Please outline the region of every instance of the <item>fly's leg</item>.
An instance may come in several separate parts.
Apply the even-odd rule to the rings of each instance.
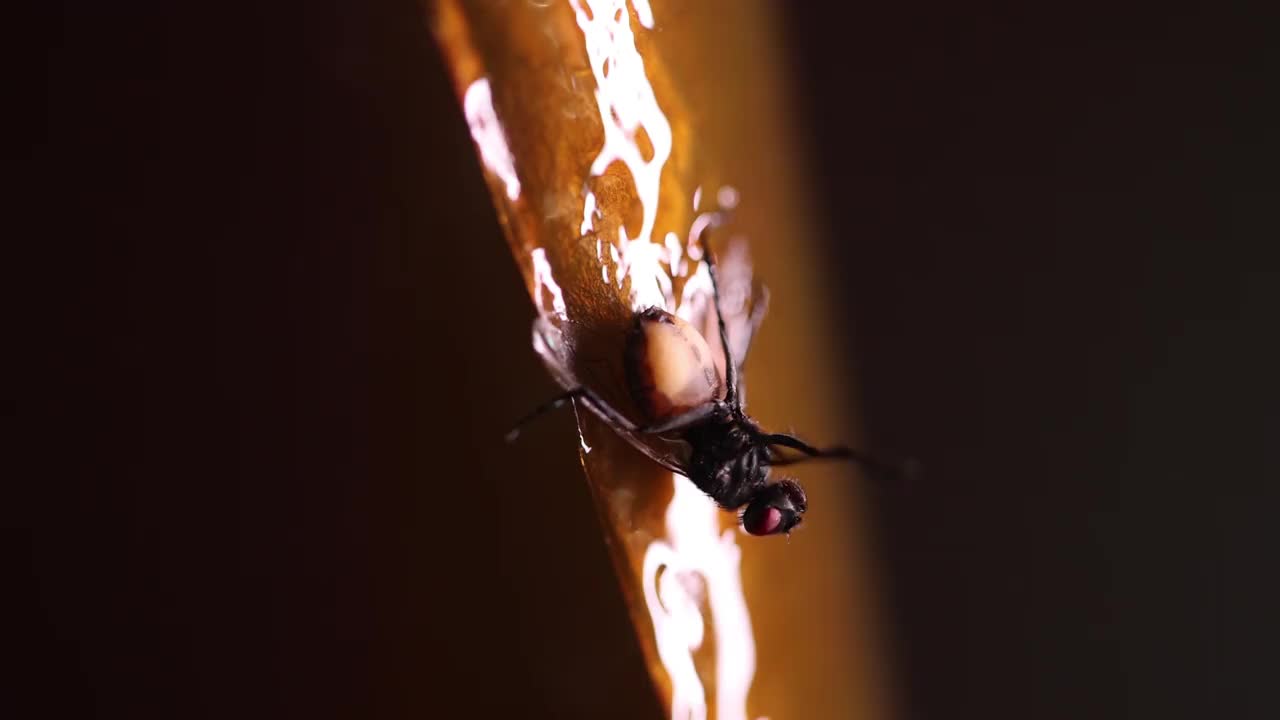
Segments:
[[[580,400],[592,410],[614,425],[628,432],[637,432],[637,426],[602,399],[593,391],[586,387],[579,387],[568,391],[539,406],[517,422],[515,426],[506,436],[506,442],[512,442],[517,439],[524,426],[543,415],[558,409],[573,400]]]
[[[846,459],[856,463],[873,475],[882,478],[897,479],[910,478],[919,473],[917,463],[910,461],[898,466],[891,465],[844,446],[839,446],[822,449],[816,448],[793,436],[785,434],[765,434],[760,439],[771,446],[778,446],[795,449],[807,457],[791,458],[775,455],[776,451],[770,446],[770,458],[766,462],[772,466],[783,466],[796,464],[816,459],[827,458]]]
[[[716,414],[723,406],[717,402],[708,402],[684,413],[655,424],[649,425],[639,428],[638,432],[646,434],[660,434],[685,429],[701,423]]]

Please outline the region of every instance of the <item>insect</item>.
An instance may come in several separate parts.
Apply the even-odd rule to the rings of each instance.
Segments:
[[[688,478],[725,511],[739,511],[741,526],[752,535],[788,534],[801,522],[809,504],[802,486],[792,478],[771,479],[771,469],[819,458],[849,459],[879,474],[889,468],[847,447],[817,448],[790,434],[767,432],[746,413],[740,376],[747,349],[767,307],[767,290],[757,285],[747,317],[735,327],[733,344],[722,305],[720,269],[707,243],[705,227],[698,237],[710,275],[716,335],[723,357],[718,359],[702,333],[690,323],[664,309],[650,306],[635,313],[626,337],[624,363],[628,394],[641,415],[637,423],[577,379],[568,362],[569,350],[559,328],[542,316],[534,323],[534,346],[565,392],[537,408],[520,420],[506,439],[513,441],[527,422],[576,400],[606,422],[615,432],[664,468]],[[744,260],[730,280],[749,285],[749,267]]]

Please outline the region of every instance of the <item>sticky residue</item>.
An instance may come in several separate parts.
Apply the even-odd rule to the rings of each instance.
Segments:
[[[685,302],[698,294],[709,298],[712,285],[704,263],[700,263],[685,283],[679,304],[674,296],[672,278],[689,275],[691,264],[702,257],[696,234],[715,218],[713,213],[700,213],[684,238],[670,230],[655,241],[660,179],[672,148],[671,126],[659,106],[638,50],[625,0],[569,0],[583,35],[596,85],[594,95],[604,130],[604,143],[590,166],[591,177],[601,176],[616,161],[626,165],[642,208],[642,222],[636,237],[629,237],[624,223],[618,223],[617,238],[596,237],[596,253],[602,267],[602,278],[620,288],[629,281],[631,307],[660,306],[684,316],[707,311],[708,303]],[[676,475],[672,500],[665,513],[666,537],[650,542],[643,559],[644,598],[652,621],[658,654],[672,684],[671,717],[680,720],[704,720],[707,716],[706,686],[695,667],[694,654],[702,646],[707,626],[703,612],[708,610],[715,635],[715,708],[719,720],[746,720],[746,699],[755,670],[754,639],[740,576],[740,550],[733,530],[721,531],[722,511],[687,479]],[[584,237],[595,229],[594,219],[600,211],[597,197],[589,190],[585,193],[581,231]],[[638,24],[652,30],[655,21],[648,2],[632,0]],[[736,193],[727,195],[722,188],[716,199],[736,203]],[[640,132],[647,138],[653,154],[641,150]],[[693,198],[695,210],[702,201],[700,187]]]
[[[484,166],[499,177],[505,186],[507,198],[513,202],[520,196],[521,185],[515,170],[514,160],[507,143],[506,136],[493,105],[490,85],[487,78],[480,78],[469,84],[464,95],[464,112],[473,140],[478,148]]]
[[[641,227],[633,239],[621,224],[616,242],[618,265],[613,279],[620,286],[629,277],[633,304],[668,306],[673,301],[670,275],[659,266],[666,260],[663,246],[652,243],[657,214],[661,174],[672,150],[672,132],[669,122],[659,106],[636,45],[626,0],[569,0],[584,38],[590,65],[596,84],[594,95],[604,132],[604,141],[590,168],[591,176],[601,176],[613,162],[622,162],[629,171],[643,212]],[[635,0],[636,14],[644,28],[653,28],[652,12],[647,2]],[[642,130],[653,152],[647,160],[638,140]],[[594,208],[584,208],[584,225]]]
[[[654,628],[659,656],[672,681],[671,718],[678,720],[703,720],[708,716],[705,688],[694,666],[693,655],[703,644],[706,629],[701,607],[705,601],[712,617],[716,651],[715,679],[717,719],[722,720],[746,720],[746,700],[755,670],[754,638],[743,592],[740,571],[741,552],[733,530],[719,531],[720,510],[685,478],[674,474],[673,498],[666,512],[667,539],[652,542],[646,550],[643,570],[644,594]]]
[[[535,287],[534,292],[535,300],[539,305],[540,311],[553,313],[560,318],[566,317],[566,304],[562,290],[553,278],[551,267],[544,248],[535,248],[531,253],[531,257]],[[550,308],[548,304],[548,294],[550,298]]]

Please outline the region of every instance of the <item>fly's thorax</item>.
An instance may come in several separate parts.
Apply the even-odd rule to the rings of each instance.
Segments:
[[[713,421],[687,431],[684,437],[690,446],[690,479],[725,509],[736,509],[747,503],[755,493],[767,483],[769,470],[765,455],[768,451],[756,441],[758,435],[735,420],[722,422]]]
[[[645,413],[649,422],[659,422],[722,398],[724,394],[724,385],[716,366],[713,354],[705,338],[687,322],[659,308],[651,308],[637,314],[635,322],[628,338],[626,352],[626,367],[630,389],[637,404]]]

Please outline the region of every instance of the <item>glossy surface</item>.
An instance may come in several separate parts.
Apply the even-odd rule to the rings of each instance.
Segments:
[[[734,208],[733,222],[710,236],[725,269],[724,307],[737,356],[743,353],[767,298],[752,281],[747,239],[776,296],[770,343],[754,343],[746,386],[755,412],[768,427],[780,421],[826,439],[856,440],[828,403],[834,363],[822,341],[822,292],[804,241],[812,229],[793,184],[794,170],[777,107],[784,97],[771,57],[770,16],[754,3],[453,2],[430,5],[432,27],[454,71],[456,86],[512,250],[542,318],[534,343],[562,387],[584,382],[633,419],[637,416],[621,365],[634,311],[663,306],[712,338],[709,276],[696,238],[717,211]],[[864,565],[858,550],[854,472],[820,464],[803,469],[813,511],[795,540],[750,537],[692,485],[639,453],[591,414],[578,411],[582,459],[642,647],[673,718],[878,717],[885,713],[874,665]],[[722,367],[718,342],[710,348]]]

